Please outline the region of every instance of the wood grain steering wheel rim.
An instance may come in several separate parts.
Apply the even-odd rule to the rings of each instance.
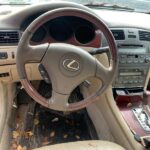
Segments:
[[[21,83],[29,95],[38,103],[48,108],[61,111],[73,111],[81,109],[98,100],[98,96],[102,94],[107,88],[111,83],[113,79],[117,69],[118,63],[118,57],[116,44],[114,38],[112,34],[106,25],[102,22],[100,18],[90,12],[76,8],[60,8],[45,13],[32,22],[27,28],[24,32],[18,45],[16,61],[17,68]],[[48,21],[61,16],[73,16],[82,18],[91,22],[102,32],[106,39],[108,43],[110,51],[110,64],[108,68],[105,67],[92,56],[87,52],[86,52],[80,48],[71,45],[58,43],[54,44],[50,44],[48,43],[35,46],[30,46],[30,40],[32,36],[39,27]],[[51,77],[52,74],[52,86],[54,86],[54,89],[52,93],[52,97],[50,99],[46,99],[37,92],[31,84],[27,77],[25,69],[25,63],[32,61],[41,63],[48,69],[48,73]],[[80,82],[85,80],[88,77],[92,77],[92,76],[96,77],[102,80],[102,86],[92,95],[79,102],[68,104],[68,100],[69,94],[75,86],[79,85]],[[73,56],[76,59],[80,62],[82,66],[80,72],[72,75],[74,77],[68,76],[73,73],[68,71],[69,73],[64,75],[60,70],[58,73],[62,79],[57,79],[56,74],[51,72],[58,72],[57,68],[58,62],[56,66],[57,69],[52,70],[53,66],[50,66],[51,63],[47,62],[48,58],[46,57],[51,57],[51,60],[56,55],[55,51],[61,56],[65,54],[70,54],[69,58]],[[66,83],[66,87],[64,90],[63,87],[59,88],[58,83],[56,84],[57,81],[61,82]],[[66,79],[66,82],[61,80]],[[79,61],[78,58],[82,58]],[[88,64],[85,66],[85,62]]]

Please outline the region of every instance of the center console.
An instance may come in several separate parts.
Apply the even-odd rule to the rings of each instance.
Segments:
[[[133,134],[134,137],[136,141],[143,145],[146,148],[150,148],[150,94],[148,95],[143,95],[142,87],[138,89],[133,89],[133,91],[128,91],[128,89],[115,89],[114,92],[114,96],[119,109],[122,115],[122,116]],[[129,90],[131,90],[130,88]]]
[[[145,94],[144,88],[146,85],[147,80],[150,67],[150,42],[149,44],[150,38],[150,32],[146,31],[142,31],[138,29],[126,28],[122,29],[112,29],[113,32],[112,32],[117,42],[119,59],[118,71],[116,75],[115,79],[113,83],[113,90],[114,98],[123,117],[130,129],[133,134],[136,141],[141,143],[144,147],[149,148],[150,148],[150,92],[149,94]]]
[[[116,43],[118,47],[119,62],[118,71],[116,75],[116,77],[113,83],[113,87],[116,88],[127,88],[140,87],[144,87],[148,73],[150,65],[150,31],[144,30],[145,29],[129,28],[112,28],[111,30],[114,37],[116,41]],[[105,46],[107,43],[104,39],[102,44]]]
[[[123,46],[118,48],[119,56],[119,60],[118,73],[116,77],[113,85],[115,86],[113,87],[121,88],[138,87],[144,87],[145,83],[149,68],[150,62],[150,48],[142,47],[141,47]]]

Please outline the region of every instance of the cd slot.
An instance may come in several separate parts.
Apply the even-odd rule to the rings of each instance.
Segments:
[[[143,47],[143,45],[133,44],[118,44],[118,48],[136,48]]]

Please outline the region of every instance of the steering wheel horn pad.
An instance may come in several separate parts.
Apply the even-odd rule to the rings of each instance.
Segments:
[[[50,44],[49,48],[46,53],[41,62],[41,63],[45,68],[48,74],[51,79],[53,90],[57,92],[57,93],[66,94],[70,94],[73,90],[75,88],[80,84],[87,78],[90,77],[95,76],[96,70],[96,59],[88,53],[83,50],[82,49],[72,45],[67,44],[55,43],[54,44]],[[78,66],[79,64],[79,69],[75,71],[72,71],[72,67],[71,70],[69,65],[75,65],[70,63],[75,63],[73,62],[77,63]],[[66,67],[63,62],[65,61],[67,60],[72,61],[67,64],[65,64],[69,66],[67,70]]]
[[[90,13],[91,11],[82,10],[77,8],[61,8],[51,11],[47,12],[39,17],[29,25],[23,34],[19,43],[17,51],[16,63],[21,82],[28,94],[38,103],[48,108],[61,111],[74,111],[85,107],[95,101],[98,100],[98,96],[105,91],[112,81],[114,76],[117,69],[118,64],[117,49],[115,41],[112,34],[104,23],[94,14]],[[89,21],[93,23],[103,34],[105,36],[109,46],[110,52],[110,66],[107,68],[104,66],[97,60],[87,52],[81,48],[73,45],[60,43],[48,43],[42,44],[35,46],[30,45],[30,40],[33,34],[40,26],[49,21],[57,17],[64,16],[69,16],[73,16],[80,17]],[[51,80],[53,89],[52,92],[52,97],[49,99],[47,99],[42,96],[36,91],[27,78],[25,70],[25,64],[32,61],[42,64],[47,72],[47,73]],[[89,77],[96,77],[102,81],[102,87],[99,88],[97,92],[81,101],[69,104],[68,100],[71,93],[75,88]]]

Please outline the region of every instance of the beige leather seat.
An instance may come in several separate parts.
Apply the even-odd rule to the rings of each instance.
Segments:
[[[124,148],[114,143],[110,142],[95,140],[91,141],[82,141],[74,142],[59,144],[48,146],[43,147],[35,149],[33,150],[125,150]]]

